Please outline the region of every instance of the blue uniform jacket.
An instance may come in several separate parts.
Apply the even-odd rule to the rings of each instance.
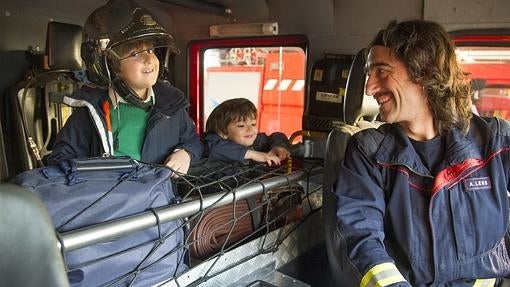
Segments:
[[[150,112],[146,129],[141,155],[141,161],[148,163],[164,163],[166,157],[176,149],[184,149],[191,154],[192,162],[199,160],[202,155],[203,147],[197,134],[195,125],[187,113],[187,109],[189,105],[182,92],[167,82],[157,82],[153,87],[155,103]],[[112,134],[106,128],[105,114],[101,105],[108,100],[107,90],[87,88],[83,88],[73,93],[71,98],[64,98],[64,102],[70,106],[77,107],[57,136],[52,153],[48,159],[48,163],[54,163],[64,159],[72,158],[93,157],[113,154]]]
[[[246,163],[244,157],[248,149],[249,148],[228,140],[223,139],[215,133],[207,133],[204,138],[206,145],[206,150],[204,155],[211,159],[215,159],[223,161]],[[270,151],[274,147],[280,146],[289,149],[289,145],[287,137],[282,133],[276,132],[268,136],[264,133],[258,133],[256,138],[251,148],[257,151],[266,152]]]
[[[509,218],[509,206],[507,196],[510,168],[510,126],[507,122],[493,118],[486,119],[473,115],[469,132],[466,136],[456,129],[446,134],[446,148],[441,171],[434,175],[423,165],[406,134],[398,124],[386,124],[377,129],[364,130],[354,135],[349,142],[334,190],[338,196],[337,209],[338,228],[347,246],[349,262],[355,271],[351,275],[360,280],[367,271],[376,265],[387,262],[394,262],[400,272],[412,286],[473,286],[473,280],[480,278],[500,278],[510,275],[510,261],[505,239]],[[409,286],[399,282],[390,286]]]

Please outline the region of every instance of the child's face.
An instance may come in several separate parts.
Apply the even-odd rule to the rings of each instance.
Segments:
[[[154,53],[153,46],[148,43],[142,43],[136,47],[134,47],[121,56],[122,60],[120,60],[120,75],[125,82],[141,97],[143,98],[146,94],[147,89],[153,86],[157,81],[159,69],[159,61],[157,57]]]
[[[237,120],[230,122],[227,126],[227,133],[226,138],[236,143],[247,147],[252,145],[254,142],[258,132],[256,127],[257,123],[256,118],[250,117],[244,120]]]

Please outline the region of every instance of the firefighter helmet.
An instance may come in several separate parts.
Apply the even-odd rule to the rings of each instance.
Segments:
[[[150,12],[132,0],[111,0],[106,4],[98,8],[90,14],[85,23],[81,54],[86,66],[89,80],[93,83],[104,88],[112,86],[120,96],[129,102],[141,107],[147,108],[147,104],[142,102],[125,82],[119,76],[116,68],[120,56],[115,50],[122,45],[134,41],[146,41],[152,43],[160,62],[160,76],[166,73],[169,55],[179,53],[173,37],[163,28]]]

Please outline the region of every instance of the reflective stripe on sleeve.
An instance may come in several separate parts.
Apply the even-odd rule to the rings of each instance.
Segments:
[[[370,269],[363,277],[360,284],[360,287],[381,287],[386,286],[400,282],[406,282],[405,278],[401,275],[399,271],[393,263],[383,263],[375,266]]]
[[[63,102],[67,105],[73,107],[86,107],[89,111],[89,113],[95,125],[95,127],[100,137],[104,152],[102,156],[110,156],[114,154],[113,149],[112,143],[113,143],[111,131],[109,133],[103,122],[99,114],[92,104],[84,100],[80,100],[65,96],[64,95]]]
[[[496,280],[495,278],[490,278],[492,279],[477,279],[473,285],[473,287],[491,287],[495,286]]]

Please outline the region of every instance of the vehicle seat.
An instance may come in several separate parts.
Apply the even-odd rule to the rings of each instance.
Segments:
[[[0,184],[0,272],[1,286],[51,286],[56,287],[69,286],[62,257],[57,245],[57,240],[55,230],[47,211],[45,207],[36,195],[18,186],[10,184]]]
[[[27,52],[27,59],[32,63],[32,67],[27,73],[26,77],[12,88],[9,96],[11,116],[6,116],[6,124],[10,127],[5,132],[10,139],[9,147],[11,151],[10,165],[12,176],[26,170],[34,168],[41,164],[40,159],[36,156],[27,140],[31,136],[41,159],[50,154],[56,135],[61,128],[72,111],[70,107],[65,106],[62,102],[63,95],[69,95],[82,84],[76,77],[82,69],[82,61],[80,56],[82,37],[82,26],[56,22],[49,22],[47,26],[46,49],[44,53]]]
[[[360,50],[356,55],[350,69],[347,82],[343,108],[344,122],[329,133],[328,138],[326,142],[324,168],[323,207],[323,214],[325,222],[325,239],[327,252],[331,270],[337,285],[338,286],[354,286],[356,280],[352,280],[352,272],[357,272],[345,259],[347,255],[346,247],[341,240],[337,226],[336,211],[336,202],[337,198],[331,188],[336,180],[340,164],[344,157],[346,147],[351,136],[362,129],[378,127],[381,123],[375,121],[378,111],[378,105],[374,98],[366,95],[364,91],[366,77],[364,72],[365,60],[364,50]]]

